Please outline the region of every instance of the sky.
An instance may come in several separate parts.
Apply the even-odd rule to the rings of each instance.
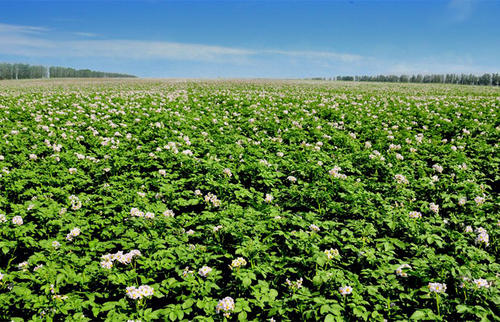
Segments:
[[[88,1],[0,0],[0,62],[17,62],[132,74],[140,77],[191,78],[301,78],[349,75],[456,73],[471,73],[500,72],[500,0],[424,0],[372,1],[344,0],[317,1],[311,0],[181,1],[130,0],[126,1],[100,0]]]

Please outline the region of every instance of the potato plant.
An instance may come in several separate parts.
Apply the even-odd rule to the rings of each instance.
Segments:
[[[0,320],[25,321],[221,321],[225,320],[282,321],[405,321],[409,320],[488,321],[500,319],[499,271],[499,125],[500,89],[462,86],[335,83],[288,81],[118,81],[0,82]]]

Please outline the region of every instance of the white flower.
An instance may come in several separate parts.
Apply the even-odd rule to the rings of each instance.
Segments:
[[[175,212],[174,214],[173,210],[168,209],[164,211],[163,214],[164,217],[169,217],[173,218],[175,216]]]
[[[131,216],[140,217],[144,217],[144,213],[137,208],[131,208],[130,213]]]
[[[490,285],[486,279],[474,279],[473,282],[476,286],[478,288],[489,288],[490,286]]]
[[[23,224],[23,220],[21,216],[14,216],[12,219],[13,224],[17,225],[21,225]]]
[[[200,268],[198,274],[203,277],[209,276],[207,275],[212,272],[212,268],[211,268],[207,266],[202,266],[204,267]]]
[[[246,266],[247,263],[245,259],[241,257],[236,258],[238,259],[234,259],[229,267],[231,270],[235,268],[239,268],[245,266]]]
[[[192,274],[195,273],[191,270],[189,270],[189,266],[187,266],[183,271],[182,275],[184,276],[182,277],[187,277],[187,276]]]
[[[465,232],[468,233],[473,232],[473,230],[471,226],[469,224],[467,227],[466,225]]]
[[[225,168],[223,171],[223,173],[229,177],[232,177],[232,173],[230,169],[229,168]]]
[[[440,173],[442,173],[443,169],[443,167],[438,164],[434,164],[432,167],[434,170]]]
[[[339,288],[339,291],[341,294],[343,296],[351,294],[353,290],[351,286],[344,286]]]
[[[110,260],[104,260],[100,262],[101,267],[108,269],[111,269],[113,266],[113,262]]]
[[[340,257],[338,249],[334,249],[332,248],[324,251],[324,252],[329,260],[333,259],[335,257]]]
[[[77,169],[75,168],[69,168],[68,171],[70,174],[75,174],[77,171]]]
[[[275,154],[279,157],[283,157],[284,155],[284,153],[282,152],[278,152]]]
[[[218,313],[222,311],[224,316],[227,318],[229,318],[231,313],[235,308],[235,304],[234,300],[230,297],[226,297],[223,299],[219,300],[219,301],[216,307],[216,312]]]
[[[397,183],[402,184],[409,184],[409,182],[404,175],[400,174],[396,174],[394,177],[397,182]]]
[[[159,170],[158,171],[159,175],[165,176],[166,174],[166,170],[161,169]]]
[[[53,248],[57,249],[59,248],[61,244],[57,241],[53,241],[51,244]]]
[[[478,206],[483,204],[485,202],[485,198],[480,196],[478,196],[474,198],[474,200]]]
[[[288,279],[286,279],[286,283],[290,289],[291,288],[293,290],[302,288],[303,278],[301,278],[293,282]]]
[[[74,228],[67,234],[66,238],[68,241],[72,241],[73,239],[73,237],[77,237],[80,233],[81,232],[79,228],[77,227]]]
[[[288,180],[293,183],[295,183],[297,181],[296,177],[292,176],[288,176],[287,179]]]
[[[265,202],[267,203],[271,203],[274,198],[273,197],[271,194],[266,194],[265,197]]]
[[[219,226],[214,226],[213,229],[214,234],[216,232],[223,228],[223,226],[221,225],[217,225]]]
[[[439,212],[439,207],[438,205],[434,203],[430,203],[429,206],[430,210],[436,214],[440,213]]]
[[[153,295],[154,293],[154,289],[150,286],[146,285],[142,285],[137,288],[135,286],[131,286],[126,288],[126,295],[130,298],[135,300],[144,298],[145,297],[149,297]]]
[[[344,174],[341,174],[340,171],[342,170],[341,167],[337,166],[334,166],[334,168],[330,170],[329,169],[329,174],[335,178],[340,179],[345,179],[348,177]]]
[[[3,223],[7,221],[7,219],[5,215],[6,214],[1,214],[0,212],[0,223]]]
[[[411,211],[409,214],[409,217],[412,218],[421,218],[422,216],[423,215],[419,212],[415,211]]]
[[[408,276],[406,272],[402,270],[406,268],[411,269],[411,266],[407,264],[403,264],[397,268],[395,272],[397,273],[395,274],[402,277],[406,277]]]
[[[22,262],[18,264],[18,268],[21,269],[25,270],[28,265],[28,263],[29,262],[25,261],[23,262]]]
[[[442,283],[429,283],[428,286],[430,292],[439,293],[445,293],[446,291],[446,284]]]
[[[479,234],[476,239],[476,244],[480,244],[482,243],[486,245],[487,247],[489,244],[489,237],[488,233],[484,231],[484,232],[479,233]]]
[[[465,205],[466,201],[466,198],[465,197],[461,197],[458,202],[458,205],[462,206]]]
[[[317,225],[313,224],[312,223],[309,227],[311,231],[315,232],[319,232],[320,230],[320,229]]]
[[[0,281],[4,278],[4,274],[0,273]]]

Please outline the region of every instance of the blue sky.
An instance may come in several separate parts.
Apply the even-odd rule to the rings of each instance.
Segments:
[[[129,73],[143,77],[180,77],[215,78],[262,77],[277,78],[328,77],[339,75],[435,73],[469,73],[500,72],[500,1],[462,0],[366,1],[290,1],[280,0],[254,1],[152,1],[72,1],[16,1],[0,0],[0,61],[64,66],[97,70]]]

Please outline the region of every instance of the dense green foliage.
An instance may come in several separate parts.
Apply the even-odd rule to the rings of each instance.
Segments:
[[[499,242],[499,121],[500,91],[494,88],[443,86],[309,82],[156,82],[132,81],[48,86],[48,81],[36,85],[0,82],[0,187],[0,320],[125,321],[129,319],[152,320],[242,320],[310,321],[481,320],[499,320],[498,259]]]
[[[0,80],[15,79],[30,79],[53,78],[69,78],[67,77],[76,78],[126,78],[135,77],[135,76],[126,74],[95,71],[84,69],[79,70],[71,68],[55,66],[48,67],[40,65],[18,64],[0,63]]]

